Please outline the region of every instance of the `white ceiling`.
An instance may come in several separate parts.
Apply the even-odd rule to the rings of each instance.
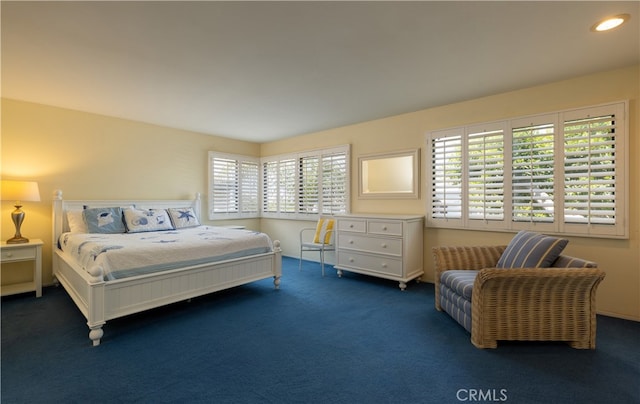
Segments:
[[[1,2],[2,96],[249,141],[264,142],[403,113],[640,63],[640,2],[582,1],[558,2],[219,2]],[[632,14],[629,23],[609,33],[591,33],[590,28],[599,18],[622,13]]]

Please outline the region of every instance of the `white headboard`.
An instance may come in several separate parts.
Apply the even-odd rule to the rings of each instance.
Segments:
[[[139,208],[160,208],[158,209],[192,207],[198,219],[201,219],[201,195],[197,192],[194,199],[180,200],[63,200],[61,190],[55,190],[53,200],[53,210],[52,214],[53,222],[53,235],[52,239],[53,245],[53,251],[55,252],[60,235],[64,232],[69,231],[69,227],[66,212],[73,210],[82,210],[85,206],[94,207],[118,207],[135,206]]]

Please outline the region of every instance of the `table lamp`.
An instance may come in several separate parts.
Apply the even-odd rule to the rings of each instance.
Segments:
[[[15,201],[15,205],[16,210],[12,212],[11,216],[15,227],[15,236],[7,241],[7,244],[16,244],[29,242],[29,240],[21,235],[20,230],[25,214],[21,209],[22,206],[21,201],[40,201],[39,191],[37,182],[29,181],[14,181],[2,180],[1,185],[1,190],[2,200],[8,200]]]

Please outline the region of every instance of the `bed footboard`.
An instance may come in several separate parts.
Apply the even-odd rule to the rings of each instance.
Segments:
[[[165,272],[107,282],[91,282],[65,260],[62,254],[57,255],[57,269],[55,275],[57,279],[65,288],[87,320],[87,324],[90,330],[89,336],[94,346],[98,346],[103,335],[102,327],[109,320],[200,296],[267,278],[273,278],[274,288],[279,289],[281,274],[281,251],[279,242],[274,240],[274,252],[238,259],[177,269]]]

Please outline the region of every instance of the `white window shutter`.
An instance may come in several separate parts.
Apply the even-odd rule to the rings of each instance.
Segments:
[[[546,119],[533,120],[525,126],[513,127],[512,132],[511,170],[512,174],[511,181],[512,221],[517,222],[531,222],[550,223],[554,222],[555,212],[555,178],[554,174],[555,166],[555,145],[556,133],[553,117]]]
[[[235,160],[216,157],[212,157],[212,189],[210,197],[213,205],[212,214],[227,213],[238,213],[238,199],[239,189],[237,163]]]
[[[244,161],[240,163],[240,187],[241,203],[240,210],[242,214],[255,215],[259,213],[259,163],[255,161],[252,162]]]
[[[347,209],[346,191],[347,179],[347,157],[346,153],[332,153],[322,156],[322,181],[321,185],[322,201],[322,214],[331,215],[342,213],[346,213]]]
[[[504,219],[504,129],[493,129],[480,132],[467,133],[467,183],[468,207],[467,212],[469,220],[495,221]]]
[[[278,161],[267,161],[262,163],[263,169],[262,171],[263,175],[262,179],[263,183],[263,196],[262,201],[263,205],[262,209],[263,213],[278,213],[278,182],[279,178],[278,171]]]
[[[596,116],[591,116],[565,121],[564,126],[565,159],[564,166],[564,219],[566,223],[579,223],[615,225],[618,214],[616,207],[616,182],[618,178],[616,163],[618,152],[616,145],[616,116],[611,114]]]
[[[319,214],[319,200],[320,160],[318,156],[307,156],[301,158],[300,162],[299,183],[299,192],[300,196],[299,203],[299,212],[302,214]]]
[[[434,136],[429,143],[431,158],[431,171],[430,180],[431,188],[429,192],[429,204],[430,218],[438,221],[456,220],[457,225],[462,217],[462,177],[463,173],[462,156],[462,135],[454,130],[443,134]]]

